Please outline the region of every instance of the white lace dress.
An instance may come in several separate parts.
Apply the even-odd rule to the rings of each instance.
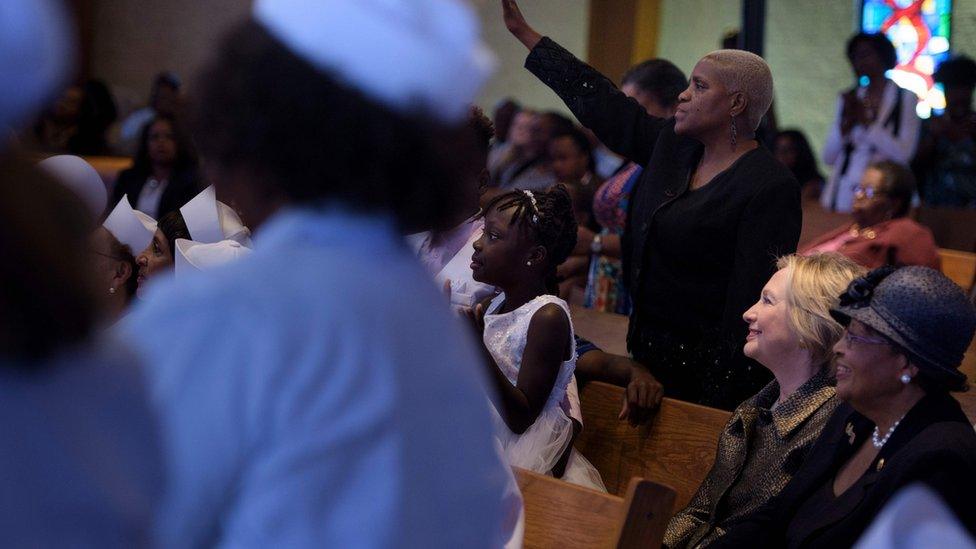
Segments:
[[[573,380],[577,355],[570,321],[571,358],[561,364],[554,386],[543,409],[534,423],[520,436],[510,430],[498,412],[493,408],[493,417],[503,453],[509,464],[548,475],[572,442],[574,425],[566,411],[579,408],[577,391],[566,392]],[[559,305],[571,320],[567,303],[556,296],[541,295],[509,313],[499,314],[495,313],[505,300],[503,292],[492,300],[485,315],[484,342],[498,366],[512,384],[516,385],[531,319],[540,308],[551,303]],[[606,489],[597,470],[575,449],[571,449],[563,480],[602,491]]]

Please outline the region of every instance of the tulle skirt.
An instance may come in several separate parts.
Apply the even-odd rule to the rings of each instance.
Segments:
[[[501,446],[503,456],[509,464],[543,474],[551,475],[552,470],[573,440],[573,422],[562,410],[558,404],[547,403],[546,407],[529,429],[520,435],[513,433],[504,422],[498,412],[492,407],[495,430]],[[601,491],[607,492],[597,469],[583,456],[574,449],[570,449],[570,454],[562,480]]]

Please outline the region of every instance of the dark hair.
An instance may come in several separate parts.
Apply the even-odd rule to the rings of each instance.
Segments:
[[[976,88],[976,62],[968,56],[960,55],[951,58],[940,64],[933,75],[935,81],[943,84],[945,88],[959,87]]]
[[[534,191],[514,190],[497,196],[486,205],[479,217],[483,217],[491,210],[504,211],[515,207],[510,224],[515,225],[535,243],[546,249],[549,270],[546,276],[546,286],[551,293],[558,294],[558,282],[555,269],[568,258],[576,244],[577,238],[577,224],[574,213],[572,198],[564,186],[556,184],[545,191]]]
[[[85,237],[94,229],[94,221],[79,198],[28,163],[9,157],[0,159],[0,255],[3,259],[0,263],[0,355],[17,359],[37,360],[84,339],[92,331],[98,308],[93,292],[93,280],[86,275],[88,242]],[[37,364],[1,361],[20,368],[33,368]]]
[[[550,124],[550,138],[554,135],[572,130],[575,126],[575,123],[568,117],[556,111],[546,111],[539,113],[540,117]]]
[[[469,146],[470,140],[458,140],[458,127],[445,128],[420,107],[407,114],[387,108],[293,53],[256,22],[249,20],[232,29],[225,37],[213,62],[200,73],[195,104],[191,104],[193,125],[201,153],[219,165],[243,167],[261,174],[260,183],[292,203],[340,203],[359,211],[390,211],[403,227],[443,226],[458,214],[464,192],[457,183],[466,168],[455,153],[458,146]]]
[[[495,136],[495,130],[492,121],[484,114],[483,110],[476,106],[472,106],[469,112],[468,121],[468,125],[474,135],[476,143],[480,151],[487,153],[490,148],[492,138]]]
[[[159,88],[164,86],[169,87],[175,90],[179,90],[181,87],[181,80],[175,73],[168,71],[163,71],[156,75],[153,81],[151,93],[156,94]]]
[[[174,174],[197,169],[198,162],[190,139],[184,128],[180,125],[174,117],[160,114],[154,117],[151,122],[145,125],[141,131],[137,151],[133,161],[132,169],[142,178],[148,177],[152,172],[152,164],[150,159],[148,142],[151,129],[157,122],[164,121],[171,125],[176,143],[176,157],[172,167]]]
[[[164,215],[158,222],[157,227],[163,234],[167,241],[172,254],[176,255],[175,241],[180,238],[190,240],[192,240],[191,236],[184,219],[179,210],[174,210]]]
[[[667,108],[675,105],[678,101],[678,96],[688,87],[688,80],[682,71],[667,59],[649,59],[630,68],[624,75],[622,79],[622,86],[629,83],[634,85],[641,90],[652,95],[661,106]]]
[[[873,163],[869,166],[882,172],[884,183],[884,194],[893,199],[899,201],[899,206],[895,213],[895,217],[904,217],[909,213],[916,186],[916,180],[911,170],[900,164],[890,161],[880,161]]]
[[[586,134],[576,126],[554,133],[550,139],[550,143],[561,138],[570,138],[579,151],[586,156],[588,160],[587,164],[587,168],[591,173],[595,173],[596,169],[596,164],[592,148],[592,144]]]
[[[886,70],[894,68],[897,64],[897,54],[893,45],[887,37],[882,33],[869,33],[861,32],[851,37],[848,41],[846,47],[846,54],[849,61],[853,63],[853,53],[856,46],[860,43],[864,43],[871,47],[876,53],[880,59]]]
[[[111,93],[105,83],[99,80],[88,80],[82,88],[83,97],[79,111],[77,133],[69,139],[68,148],[70,152],[80,155],[99,155],[108,153],[106,134],[109,127],[117,118],[117,108]]]
[[[135,260],[134,254],[128,245],[121,243],[111,232],[107,231],[109,238],[109,254],[115,259],[129,265],[130,269],[130,277],[126,280],[124,290],[128,302],[135,296],[138,287],[137,276],[138,266]]]
[[[774,144],[779,138],[784,137],[791,139],[796,147],[797,154],[796,165],[792,167],[792,171],[796,179],[802,184],[814,179],[824,180],[824,178],[820,171],[813,151],[805,136],[800,130],[791,128],[780,131],[776,136],[773,142]]]

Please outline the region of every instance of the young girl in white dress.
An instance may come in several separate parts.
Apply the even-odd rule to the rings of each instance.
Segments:
[[[471,315],[476,329],[483,338],[486,364],[495,389],[492,400],[497,431],[505,458],[512,465],[562,478],[570,482],[605,491],[597,470],[571,447],[576,428],[570,410],[580,410],[576,391],[566,392],[573,381],[576,358],[573,330],[568,305],[556,295],[556,267],[564,261],[575,246],[577,230],[571,198],[561,185],[544,192],[518,190],[498,196],[487,205],[484,212],[485,227],[482,237],[475,242],[471,266],[474,280],[501,288],[502,293],[478,305]]]

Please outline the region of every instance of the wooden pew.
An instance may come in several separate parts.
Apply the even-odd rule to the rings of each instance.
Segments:
[[[938,251],[941,262],[941,271],[948,277],[968,292],[973,286],[975,280],[976,282],[976,253],[940,248]]]
[[[102,178],[110,192],[114,186],[114,182],[120,172],[132,166],[132,159],[127,157],[92,156],[84,157],[87,162],[93,166]]]
[[[976,251],[976,210],[969,209],[920,207],[915,212],[915,218],[919,223],[928,227],[933,233],[937,246],[944,248],[957,250]]]
[[[574,446],[598,469],[609,492],[620,495],[626,489],[632,477],[641,477],[671,486],[676,490],[676,510],[686,506],[713,464],[719,435],[730,418],[730,412],[666,398],[650,423],[635,428],[618,418],[624,392],[622,388],[599,382],[591,382],[582,389],[581,398],[584,427]]]
[[[675,494],[671,488],[647,480],[635,478],[631,481],[623,498],[582,487],[557,479],[515,467],[515,475],[523,497],[525,513],[525,527],[523,547],[527,549],[546,548],[572,549],[577,548],[660,548],[667,523],[672,513]]]

